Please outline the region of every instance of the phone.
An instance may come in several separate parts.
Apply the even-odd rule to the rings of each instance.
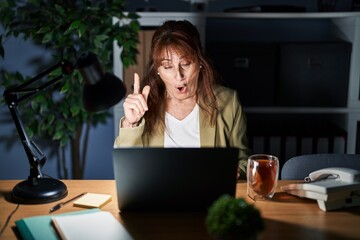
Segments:
[[[327,211],[356,206],[360,206],[360,171],[348,168],[332,167],[318,170],[310,173],[309,176],[305,178],[303,183],[294,183],[283,186],[280,188],[286,193],[303,198],[307,198],[317,200],[318,205],[321,210]]]
[[[337,167],[332,167],[330,168],[326,168],[315,171],[311,173],[310,173],[308,177],[305,177],[305,182],[312,182],[321,180],[326,179],[337,179],[346,182],[360,182],[360,171],[354,169]]]

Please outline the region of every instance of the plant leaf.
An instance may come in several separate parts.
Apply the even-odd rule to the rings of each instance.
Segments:
[[[60,91],[61,94],[65,94],[69,91],[71,86],[69,82],[70,81],[65,81],[65,83],[62,87]]]
[[[68,30],[70,31],[77,30],[79,27],[81,23],[81,21],[80,20],[77,20],[73,21],[70,25]]]
[[[42,40],[43,45],[44,44],[47,43],[51,41],[53,37],[53,33],[51,31],[47,33],[46,33]]]
[[[73,106],[72,104],[70,111],[71,109],[71,113],[73,117],[77,115],[78,115],[78,114],[80,111],[80,106],[75,104]]]
[[[62,131],[56,131],[52,139],[55,140],[60,140],[63,136],[64,135]]]

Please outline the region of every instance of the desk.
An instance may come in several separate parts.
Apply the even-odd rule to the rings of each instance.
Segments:
[[[242,182],[237,185],[237,197],[244,197],[250,202],[255,204],[260,211],[265,220],[266,228],[258,239],[360,239],[360,207],[340,211],[326,212],[320,211],[315,200],[301,199],[287,194],[278,189],[272,201],[259,201],[254,203],[251,199],[246,197],[246,183]],[[214,239],[206,233],[206,229],[204,223],[204,214],[200,213],[129,213],[120,215],[117,206],[117,200],[114,180],[64,180],[63,182],[67,185],[69,193],[65,200],[77,195],[85,191],[98,193],[111,194],[114,199],[101,209],[111,212],[126,228],[130,234],[136,239]],[[58,202],[38,205],[21,205],[14,214],[0,239],[16,239],[15,220],[26,217],[48,214],[49,209]],[[0,230],[5,223],[7,218],[16,207],[18,205],[7,201],[10,195],[11,189],[20,181],[14,180],[0,180]],[[80,210],[82,209],[69,204],[54,213],[62,213]],[[295,181],[280,181],[279,186]]]

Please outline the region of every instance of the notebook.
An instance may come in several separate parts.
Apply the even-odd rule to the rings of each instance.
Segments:
[[[120,211],[206,211],[213,202],[219,197],[225,193],[235,197],[239,149],[235,148],[117,148],[113,150],[114,175],[116,182],[118,205]]]
[[[61,214],[49,215],[51,214],[46,215],[36,216],[23,218],[15,221],[15,224],[21,236],[21,239],[26,240],[58,240],[59,238],[52,224],[52,217],[57,216],[80,215],[88,214],[100,211],[99,209],[95,208],[91,209],[66,213]]]
[[[133,239],[124,227],[110,212],[104,211],[98,211],[91,213],[74,215],[56,216],[52,217],[52,221],[56,230],[59,235],[61,239],[68,240],[75,240],[79,239],[94,240],[102,239],[111,240],[131,240]]]

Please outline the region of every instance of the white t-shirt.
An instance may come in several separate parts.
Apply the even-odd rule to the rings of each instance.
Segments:
[[[177,119],[166,112],[165,117],[165,121],[166,127],[164,137],[164,147],[200,147],[200,138],[199,115],[199,106],[196,104],[193,110],[187,117],[182,120]]]

